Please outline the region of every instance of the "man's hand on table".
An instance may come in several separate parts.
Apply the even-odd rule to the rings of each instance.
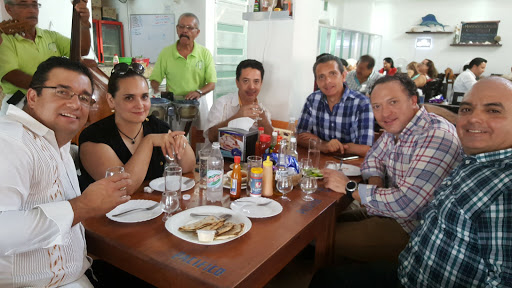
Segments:
[[[322,141],[322,143],[320,149],[322,153],[331,153],[338,152],[342,154],[345,154],[345,150],[349,148],[348,147],[347,145],[342,143],[338,140],[337,139],[333,139],[329,141]]]
[[[202,96],[201,95],[199,92],[195,91],[192,91],[188,93],[185,97],[186,100],[191,100],[198,99]]]
[[[83,191],[82,195],[73,199],[69,200],[74,213],[73,225],[74,225],[88,218],[104,215],[119,205],[129,201],[131,197],[129,196],[127,187],[132,184],[129,173],[123,173],[121,174],[117,174],[111,177],[101,179],[89,185],[87,189]]]
[[[349,179],[343,172],[331,169],[323,169],[322,172],[324,176],[324,187],[332,190],[339,193],[346,194],[345,188],[347,183]]]

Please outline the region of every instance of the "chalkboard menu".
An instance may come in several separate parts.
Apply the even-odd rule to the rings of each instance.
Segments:
[[[495,43],[494,37],[497,35],[498,30],[498,26],[500,21],[486,21],[484,22],[462,22],[460,41],[461,45],[462,43],[468,44],[470,41],[474,44],[486,44]]]

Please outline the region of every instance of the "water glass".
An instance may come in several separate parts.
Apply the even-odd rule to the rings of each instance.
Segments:
[[[257,116],[256,121],[259,121],[263,119],[260,117],[259,116],[263,111],[262,107],[260,103],[254,102],[256,103],[253,103],[258,105],[258,108],[254,108],[255,112],[258,113],[258,118]]]
[[[293,185],[292,176],[281,176],[279,180],[276,182],[276,186],[277,190],[283,194],[280,198],[283,200],[290,201],[292,200],[285,195],[293,189]]]
[[[308,169],[312,168],[312,160],[308,158],[302,158],[299,163],[299,168],[302,175],[304,175],[304,169]]]
[[[166,214],[164,217],[163,221],[165,221],[169,218],[169,214],[176,211],[180,210],[181,189],[182,179],[182,168],[178,166],[171,166],[164,169],[164,179],[165,189],[162,195],[162,209]],[[175,209],[174,206],[178,206]]]
[[[312,167],[315,168],[319,168],[320,150],[320,146],[321,140],[319,139],[309,139],[309,145],[308,154],[308,158],[312,160]]]
[[[207,148],[206,148],[199,151],[199,187],[202,189],[206,189],[207,185],[207,169],[208,157],[209,157],[211,153],[211,149]]]
[[[317,188],[317,181],[315,177],[305,176],[304,175],[300,182],[301,189],[306,195],[301,198],[305,201],[312,201],[315,199],[309,195],[315,192]]]
[[[324,168],[327,169],[338,170],[339,168],[339,163],[338,163],[334,161],[326,161],[325,164]]]
[[[112,167],[107,169],[106,172],[105,178],[107,178],[113,176],[117,174],[121,174],[124,173],[124,167],[122,166],[115,166],[117,167]]]
[[[247,163],[248,179],[246,191],[248,197],[250,194],[251,190],[250,186],[251,182],[251,169],[257,167],[262,168],[262,157],[258,156],[248,156],[247,159]]]

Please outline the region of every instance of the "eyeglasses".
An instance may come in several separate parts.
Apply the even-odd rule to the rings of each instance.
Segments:
[[[185,30],[185,29],[190,32],[198,28],[191,26],[180,25],[176,25],[177,29],[180,30]]]
[[[75,93],[69,89],[64,87],[58,86],[36,86],[31,88],[36,89],[54,89],[54,92],[57,97],[68,100],[72,99],[72,97],[76,95],[79,101],[82,106],[89,107],[93,106],[96,102],[93,98],[92,95],[86,94],[79,94]]]
[[[122,75],[126,74],[129,70],[133,70],[136,74],[143,75],[145,71],[145,67],[142,64],[138,63],[126,64],[128,63],[117,63],[113,68],[111,72],[111,75]]]
[[[41,8],[42,4],[38,3],[21,3],[17,4],[7,4],[10,5],[19,7],[23,9],[27,9],[31,8],[33,9],[37,9]]]

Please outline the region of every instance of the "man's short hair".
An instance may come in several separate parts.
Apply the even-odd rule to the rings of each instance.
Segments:
[[[469,67],[467,68],[471,69],[474,66],[480,66],[482,62],[483,63],[487,63],[487,60],[483,58],[478,57],[476,58],[475,58],[469,63]]]
[[[195,20],[197,24],[197,26],[198,30],[200,26],[200,22],[198,17],[195,14],[188,12],[181,14],[178,20],[178,25],[180,21],[183,17],[193,17]]]
[[[81,62],[73,61],[68,58],[64,57],[52,56],[40,64],[37,69],[33,76],[29,87],[35,90],[38,96],[39,94],[40,96],[42,88],[33,88],[36,87],[45,86],[45,82],[48,81],[48,76],[51,71],[56,68],[60,68],[79,73],[88,77],[90,81],[91,85],[91,94],[94,92],[93,77],[91,73],[87,67],[83,64]]]
[[[261,81],[263,81],[264,75],[264,69],[262,63],[256,60],[252,59],[248,59],[241,61],[238,65],[236,69],[236,80],[238,81],[241,75],[243,69],[250,68],[259,70],[261,75]]]
[[[321,56],[317,57],[316,61],[313,67],[314,77],[315,75],[315,80],[317,79],[316,70],[316,69],[319,64],[326,63],[331,61],[335,61],[338,65],[338,67],[339,71],[342,75],[344,71],[344,66],[339,57],[332,55],[333,54],[324,53],[324,55],[319,55]]]
[[[375,60],[372,56],[368,55],[364,55],[359,58],[358,63],[367,63],[367,68],[369,69],[373,69],[375,65]]]
[[[418,97],[417,87],[413,81],[408,75],[400,74],[396,74],[392,76],[387,76],[379,78],[374,84],[370,92],[370,97],[374,90],[378,85],[386,83],[395,81],[399,83],[402,88],[406,93],[409,97],[416,96]]]

